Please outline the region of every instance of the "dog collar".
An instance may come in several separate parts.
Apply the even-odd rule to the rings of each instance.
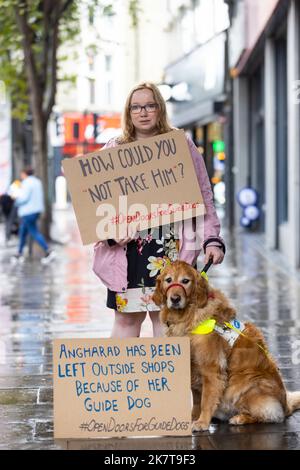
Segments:
[[[171,287],[177,286],[181,287],[184,291],[186,296],[187,296],[187,293],[185,288],[182,284],[176,283],[174,283],[169,286],[168,287],[166,291],[166,295],[168,291]]]

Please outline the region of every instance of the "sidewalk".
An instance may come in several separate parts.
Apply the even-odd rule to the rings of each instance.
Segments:
[[[213,424],[209,432],[185,438],[109,439],[86,441],[53,442],[52,339],[60,337],[109,337],[113,320],[113,312],[105,307],[106,291],[91,270],[92,247],[82,247],[72,211],[55,211],[55,238],[69,242],[64,245],[58,244],[52,245],[58,255],[51,265],[42,267],[37,256],[21,265],[12,266],[9,261],[17,247],[4,248],[2,230],[0,225],[0,343],[0,422],[1,430],[0,449],[129,449],[168,449],[172,450],[207,449],[300,449],[300,412],[296,413],[284,423],[279,425],[252,425],[241,427]],[[288,390],[300,390],[300,351],[300,310],[300,281],[298,273],[290,273],[279,255],[266,251],[261,236],[254,234],[236,233],[226,237],[228,251],[224,263],[220,266],[211,268],[209,273],[210,281],[230,297],[240,313],[240,319],[254,321],[263,331],[268,341],[271,353],[276,357]],[[152,336],[150,322],[146,321],[141,332],[145,336]]]

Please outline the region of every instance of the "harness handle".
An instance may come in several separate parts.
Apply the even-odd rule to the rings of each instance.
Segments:
[[[201,272],[207,273],[208,270],[213,263],[213,259],[211,257],[208,262],[204,267]]]

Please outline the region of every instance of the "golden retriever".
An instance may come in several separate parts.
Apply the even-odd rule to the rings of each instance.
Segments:
[[[295,410],[300,408],[300,392],[287,392],[275,362],[268,353],[266,344],[262,334],[256,326],[251,323],[246,323],[242,334],[236,334],[235,343],[230,343],[220,332],[226,332],[225,322],[229,323],[236,318],[236,312],[222,292],[212,288],[199,272],[183,261],[177,261],[165,268],[157,278],[153,299],[156,305],[161,307],[160,318],[166,329],[166,336],[189,336],[191,341],[191,386],[193,398],[192,418],[194,431],[208,430],[212,417],[230,421],[233,426],[251,423],[280,423]],[[214,329],[210,332],[195,334],[193,330],[204,321],[212,318],[219,327],[219,333]]]

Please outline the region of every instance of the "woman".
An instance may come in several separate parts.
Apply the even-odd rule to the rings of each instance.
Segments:
[[[118,241],[109,240],[95,244],[94,271],[108,288],[107,307],[115,309],[115,319],[112,334],[113,338],[130,337],[136,337],[140,335],[141,326],[148,312],[152,321],[154,336],[162,336],[162,331],[158,316],[159,310],[152,301],[151,296],[154,289],[156,275],[160,273],[164,266],[177,259],[182,259],[194,265],[200,250],[196,251],[188,250],[184,241],[175,239],[172,223],[169,233],[163,235],[161,227],[153,231],[147,230]],[[158,88],[153,83],[142,83],[132,89],[127,99],[123,115],[123,136],[111,140],[106,144],[107,148],[169,132],[174,130],[168,122],[165,103]],[[204,240],[205,262],[212,258],[214,264],[222,263],[225,251],[223,240],[219,237],[220,225],[213,203],[213,198],[210,184],[203,159],[192,141],[187,137],[188,142],[206,209],[206,214],[204,218]]]

